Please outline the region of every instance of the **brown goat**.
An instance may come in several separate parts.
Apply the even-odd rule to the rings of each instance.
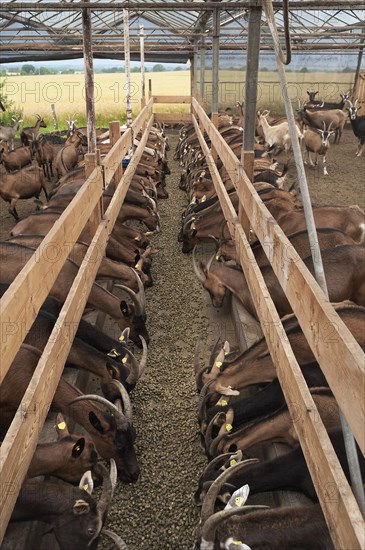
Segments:
[[[79,149],[82,143],[84,136],[80,133],[77,130],[66,142],[64,147],[58,152],[56,157],[55,164],[57,175],[59,178],[65,175],[74,168],[75,168],[78,162],[79,153]]]
[[[32,150],[35,151],[35,157],[37,162],[39,166],[43,168],[44,175],[49,180],[51,180],[53,173],[53,169],[52,165],[54,158],[54,150],[52,144],[42,135],[33,140],[32,145]]]
[[[22,146],[15,149],[9,152],[8,145],[4,143],[0,147],[0,161],[4,166],[7,172],[13,172],[18,170],[32,163],[32,155],[30,149],[27,147]]]
[[[16,210],[16,204],[19,199],[28,199],[34,197],[38,199],[41,192],[43,190],[47,199],[48,199],[44,176],[42,170],[38,167],[33,165],[22,169],[14,173],[5,174],[1,179],[0,184],[0,195],[3,200],[10,203],[9,212],[16,220],[20,219]]]

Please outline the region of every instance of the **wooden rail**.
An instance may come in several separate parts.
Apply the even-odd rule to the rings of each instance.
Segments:
[[[189,104],[190,106],[191,101],[191,97],[189,96],[168,96],[154,95],[152,97],[155,104],[161,103],[164,104],[176,104],[180,103],[185,104]]]
[[[98,227],[72,286],[54,329],[37,366],[31,381],[1,447],[0,468],[0,505],[2,515],[0,525],[0,542],[3,537],[20,488],[32,458],[37,441],[72,344],[69,327],[78,325],[111,231],[123,202],[138,162],[141,157],[154,119],[152,113],[153,101],[150,101],[135,120],[130,130],[125,133],[111,150],[109,159],[115,169],[121,164],[116,161],[116,149],[122,154],[132,135],[136,135],[149,117],[147,128],[133,156],[133,160],[127,168]],[[4,351],[2,355],[1,376],[4,378],[28,330],[31,326],[60,271],[69,253],[70,245],[74,244],[100,199],[103,189],[103,169],[99,165],[84,184],[5,294],[0,302],[0,314]],[[49,264],[46,253],[47,246],[56,242],[60,251],[56,262]],[[104,159],[103,166],[109,182],[112,175],[112,169]],[[33,307],[29,307],[29,296]]]
[[[364,394],[365,380],[364,355],[359,345],[331,306],[282,231],[263,204],[232,151],[214,127],[197,101],[193,97],[192,102],[193,109],[232,179],[237,191],[241,204],[265,250],[269,250],[267,242],[272,243],[273,268],[291,304],[306,337],[352,429],[360,447],[364,452]],[[214,163],[195,117],[193,117],[194,126],[207,161],[218,196],[232,236],[235,240],[238,254],[261,324],[270,352],[277,367],[278,375],[323,511],[336,547],[341,548],[361,549],[365,547],[365,524],[351,490],[344,475],[287,339],[286,335],[244,232]],[[336,368],[332,367],[335,356]]]

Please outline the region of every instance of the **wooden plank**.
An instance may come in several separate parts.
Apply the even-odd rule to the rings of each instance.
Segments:
[[[154,113],[155,119],[155,120],[159,122],[170,123],[176,123],[176,124],[180,123],[191,122],[191,113]]]
[[[154,95],[153,97],[154,103],[171,104],[179,103],[186,104],[190,104],[191,100],[191,96],[182,96],[184,95],[178,96],[170,96]]]
[[[0,301],[0,321],[2,351],[0,361],[0,384],[8,371],[9,367],[34,320],[41,306],[52,287],[69,253],[70,247],[77,239],[98,202],[102,190],[103,180],[100,167],[97,167],[78,192],[70,204],[55,223],[32,257],[17,276]],[[56,244],[59,248],[57,257],[51,264],[47,259],[47,248]],[[81,211],[84,216],[79,216]]]
[[[1,487],[9,487],[9,491],[4,490],[0,492],[0,503],[2,511],[2,520],[0,528],[0,542],[3,537],[22,482],[29,466],[38,438],[59,380],[72,343],[69,337],[69,326],[77,326],[80,319],[99,266],[102,259],[101,250],[105,250],[108,237],[117,217],[138,163],[142,155],[153,120],[153,115],[147,125],[147,130],[135,152],[135,162],[128,165],[123,178],[114,195],[105,214],[105,219],[101,221],[78,272],[61,312],[26,392],[1,447],[0,476]],[[39,414],[32,414],[35,410]]]
[[[120,124],[119,120],[109,122],[109,137],[111,145],[114,146],[119,140],[121,136],[120,131]],[[120,181],[123,171],[122,165],[120,160],[124,155],[119,158],[119,163],[116,157],[116,163],[113,163],[113,167],[116,166],[115,170],[114,175],[116,181]],[[110,182],[106,183],[107,175],[107,171],[109,168],[107,163],[104,167],[104,187],[106,188]]]
[[[241,264],[257,310],[269,349],[278,370],[278,376],[292,417],[327,521],[336,547],[343,548],[364,548],[365,525],[356,502],[331,445],[328,435],[323,425],[291,348],[275,308],[242,227],[239,223],[228,225],[232,236],[235,240]],[[233,218],[232,205],[206,145],[203,148],[217,193],[220,198],[224,213]],[[203,144],[203,135],[200,131],[197,122],[193,120],[200,143]]]
[[[103,160],[101,164],[104,170],[104,184],[106,188],[112,179],[116,170],[117,170],[121,163],[122,158],[126,155],[128,151],[132,144],[132,132],[130,128],[128,128],[113,146],[109,152]]]

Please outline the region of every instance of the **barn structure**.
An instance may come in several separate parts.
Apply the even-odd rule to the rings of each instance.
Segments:
[[[203,177],[210,179],[222,211],[228,233],[234,242],[237,262],[243,271],[257,319],[248,316],[235,301],[223,318],[210,310],[210,323],[227,329],[217,336],[224,338],[235,326],[241,351],[250,342],[249,331],[263,332],[335,549],[365,549],[365,502],[360,470],[364,463],[365,443],[365,369],[362,337],[355,336],[331,304],[317,234],[294,115],[295,107],[286,66],[300,65],[305,54],[310,64],[337,62],[346,68],[349,58],[357,70],[349,74],[349,101],[362,106],[365,99],[362,59],[365,42],[365,11],[363,2],[298,0],[182,1],[135,1],[120,3],[101,1],[24,2],[16,0],[2,3],[0,48],[4,62],[11,63],[84,58],[87,125],[84,183],[19,272],[11,282],[0,301],[1,326],[1,381],[4,391],[7,376],[47,296],[52,292],[72,247],[82,234],[88,236],[88,247],[27,389],[14,411],[14,418],[3,434],[0,465],[2,549],[41,547],[40,534],[45,548],[86,548],[78,540],[76,544],[51,541],[43,528],[33,533],[36,541],[29,547],[29,533],[23,542],[15,542],[13,523],[5,535],[22,482],[25,478],[72,345],[69,327],[77,327],[84,313],[99,268],[118,217],[151,136],[153,124],[190,125],[180,137],[180,145],[192,131]],[[181,336],[178,314],[168,308],[179,287],[181,294],[176,304],[195,301],[183,285],[186,259],[174,260],[175,241],[172,245],[161,239],[165,268],[159,275],[171,292],[149,299],[162,312],[157,330],[151,327],[152,358],[163,365],[161,384],[147,370],[145,391],[142,378],[135,393],[139,433],[147,433],[160,452],[149,457],[149,448],[140,442],[142,486],[119,486],[118,501],[109,514],[111,528],[128,541],[129,548],[188,550],[196,540],[197,511],[179,496],[197,475],[187,470],[193,463],[202,465],[202,457],[184,455],[184,443],[194,438],[194,453],[199,453],[197,428],[190,419],[184,421],[186,410],[195,412],[194,389],[175,404],[169,370],[179,369],[180,381],[193,375],[185,367],[198,334],[194,318],[188,323],[186,336]],[[264,62],[275,63],[282,113],[286,114],[313,262],[312,275],[253,187],[255,168],[255,134],[259,93],[259,67]],[[167,63],[190,63],[190,94],[167,96],[141,82],[141,112],[132,120],[130,87],[126,94],[127,125],[122,129],[119,121],[110,121],[106,148],[96,135],[93,59],[124,60],[127,73],[133,60]],[[255,233],[308,343],[338,404],[349,460],[351,482],[347,480],[306,383],[262,273],[255,260],[249,241]],[[221,133],[221,120],[231,115],[223,110],[239,101],[244,106],[236,126],[244,124],[239,148],[233,149]],[[363,280],[357,292],[337,293],[341,300],[350,299],[364,307]],[[185,423],[184,441],[175,443],[174,451],[182,454],[174,457],[164,440],[180,438],[178,423]],[[329,91],[324,82],[320,93],[333,102],[339,99],[337,89]],[[175,104],[189,106],[184,113],[163,112],[163,107]],[[226,81],[227,63],[236,68],[241,77]],[[222,436],[232,430],[227,413],[220,430]],[[362,255],[364,235],[359,235],[352,246]],[[159,345],[171,336],[169,352],[159,353]],[[160,473],[153,479],[149,464],[155,461]],[[191,149],[190,145],[180,150],[181,165]],[[306,89],[302,88],[295,102],[307,100]],[[227,189],[227,181],[237,197],[237,207]],[[50,263],[48,252],[53,246],[58,250]],[[109,281],[107,291],[117,295],[117,289]],[[112,196],[107,205],[102,196],[113,190]],[[232,539],[234,547],[246,548],[242,542]],[[365,169],[361,157],[357,157],[359,170]],[[2,254],[7,258],[7,245],[2,244]],[[132,267],[139,270],[139,256]],[[97,317],[99,327],[106,320]],[[315,548],[309,533],[309,547]]]

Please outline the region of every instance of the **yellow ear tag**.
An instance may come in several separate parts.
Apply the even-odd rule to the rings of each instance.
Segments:
[[[117,350],[113,348],[107,355],[111,357],[118,357],[120,354],[116,351]]]
[[[86,491],[88,491],[89,486],[90,485],[86,484],[82,486],[82,489]]]
[[[237,545],[243,545],[242,541],[232,541],[232,542],[231,544],[239,546]]]
[[[138,263],[136,264],[135,265],[135,269],[140,269],[140,264]]]
[[[127,356],[123,357],[122,362],[124,365],[127,361],[127,357],[125,357]]]
[[[119,341],[122,342],[124,341],[124,337],[122,334],[119,338]]]
[[[222,365],[223,363],[221,361],[217,361],[215,364],[215,368],[216,367],[219,369]]]
[[[218,404],[221,406],[225,406],[228,405],[228,401],[224,399],[221,399]]]
[[[63,420],[63,422],[60,422],[57,426],[58,429],[60,430],[64,430],[66,428],[66,424]]]
[[[236,506],[240,507],[242,506],[244,502],[244,498],[239,496],[235,498],[235,502]]]
[[[74,451],[78,451],[76,452],[80,451],[80,446],[79,445],[75,447],[74,446]]]
[[[220,257],[219,255],[216,255],[216,261],[219,261]]]
[[[230,462],[230,466],[232,467],[237,464],[237,461],[235,459],[231,459]]]
[[[232,425],[230,424],[226,424],[226,425],[225,427],[227,432],[230,432],[232,429]]]

